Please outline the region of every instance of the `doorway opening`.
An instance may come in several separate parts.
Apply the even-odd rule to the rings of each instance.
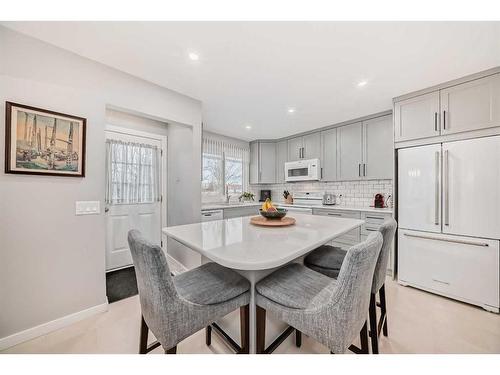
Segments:
[[[106,236],[106,286],[109,303],[137,294],[137,286],[131,253],[128,245],[127,236],[130,229],[137,229],[151,242],[163,248],[161,228],[166,225],[167,217],[166,201],[167,147],[167,137],[156,133],[111,125],[106,128],[105,136],[106,148],[106,167],[105,214]]]

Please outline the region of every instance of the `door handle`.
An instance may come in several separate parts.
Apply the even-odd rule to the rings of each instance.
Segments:
[[[432,279],[433,281],[439,283],[447,285],[450,285],[450,283],[448,282],[433,278]]]
[[[409,237],[425,239],[438,241],[456,243],[460,244],[476,246],[483,247],[488,247],[489,245],[490,244],[486,243],[470,241],[451,239],[442,238],[429,236],[404,233],[405,236]]]
[[[361,177],[361,165],[359,162],[358,167],[358,176]]]
[[[340,217],[343,215],[336,213],[327,213],[328,216],[336,216]]]
[[[323,167],[321,167],[320,170],[320,179],[323,179]]]
[[[436,111],[434,114],[434,121],[435,127],[435,131],[438,131],[438,120],[437,122],[438,115]]]
[[[444,225],[449,226],[449,151],[445,149],[444,154],[444,176],[445,188],[444,195],[445,199],[444,206]]]
[[[446,110],[443,110],[443,129],[446,130]]]
[[[363,176],[366,177],[366,165],[367,164],[363,163]]]
[[[105,211],[104,209],[105,213],[109,212],[109,207],[105,207]]]
[[[435,157],[435,177],[436,181],[435,182],[435,225],[439,225],[439,198],[440,194],[439,187],[439,181],[440,159],[440,152],[436,150]]]

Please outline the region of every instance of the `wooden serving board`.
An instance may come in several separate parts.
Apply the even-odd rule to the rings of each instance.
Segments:
[[[292,217],[285,217],[281,219],[268,219],[264,217],[260,216],[253,216],[255,217],[251,217],[250,222],[255,225],[263,226],[278,227],[287,226],[295,224],[296,220]]]

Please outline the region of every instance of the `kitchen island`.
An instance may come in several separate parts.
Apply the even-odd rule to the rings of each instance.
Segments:
[[[363,220],[294,213],[293,216],[296,220],[296,224],[288,227],[274,228],[251,225],[249,217],[242,217],[176,226],[163,228],[163,233],[170,238],[201,254],[204,262],[213,261],[225,267],[233,269],[249,280],[251,284],[250,323],[250,352],[255,354],[255,292],[254,287],[257,282],[277,269],[289,263],[300,259],[316,248],[362,225]]]

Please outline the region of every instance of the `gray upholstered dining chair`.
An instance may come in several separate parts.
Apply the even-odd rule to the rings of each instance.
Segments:
[[[249,289],[250,285],[248,281],[235,272],[214,263],[208,263],[196,268],[173,277],[170,272],[165,254],[161,248],[148,242],[138,230],[131,230],[128,234],[128,240],[136,272],[142,316],[142,321],[139,352],[144,354],[161,345],[167,354],[175,354],[178,343],[194,333],[206,327],[210,327],[211,323],[240,307],[241,331],[241,343],[240,353],[249,353],[249,305],[250,298]],[[147,346],[148,329],[150,329],[159,342]],[[207,329],[207,342],[209,333]]]
[[[376,266],[374,273],[369,306],[370,333],[372,353],[378,354],[378,338],[382,330],[385,337],[388,335],[387,322],[387,314],[385,290],[385,280],[389,258],[393,240],[397,226],[396,221],[392,218],[387,218],[378,230],[382,235],[383,239],[383,244]],[[339,248],[328,245],[324,245],[309,254],[304,260],[304,264],[308,267],[329,277],[337,278],[347,252]],[[381,313],[380,319],[378,321],[376,309],[377,305],[376,298],[377,293],[379,294]]]
[[[257,353],[265,353],[265,320],[267,311],[277,318],[285,322],[297,330],[315,339],[329,348],[332,353],[343,353],[348,349],[358,353],[368,353],[367,313],[374,270],[382,244],[382,235],[375,231],[365,241],[350,248],[346,256],[337,280],[328,277],[297,263],[290,264],[276,271],[256,284],[257,322]],[[361,350],[351,344],[359,333],[361,338]]]

